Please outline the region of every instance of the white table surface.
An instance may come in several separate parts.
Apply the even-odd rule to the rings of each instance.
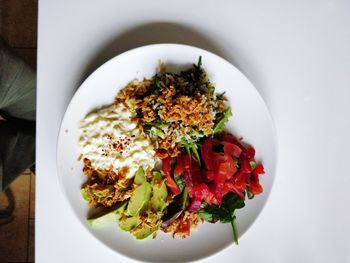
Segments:
[[[41,0],[39,6],[38,70],[36,226],[36,262],[132,262],[111,251],[95,240],[78,222],[61,191],[56,173],[56,146],[59,127],[66,108],[75,91],[88,74],[108,59],[128,49],[149,43],[170,42],[190,44],[210,50],[222,56],[234,64],[251,80],[263,97],[274,119],[278,135],[278,167],[274,186],[267,204],[257,221],[241,239],[239,247],[231,247],[204,262],[350,262],[350,175],[349,171],[350,125],[350,2],[346,0],[284,1],[227,1],[181,0],[173,1],[151,0],[143,1],[93,0],[63,0],[59,1]]]

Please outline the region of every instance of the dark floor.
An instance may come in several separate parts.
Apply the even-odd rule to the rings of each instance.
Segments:
[[[34,211],[35,203],[35,176],[28,170],[13,182],[8,191],[4,192],[0,192],[0,263],[7,262],[34,262],[34,235],[35,215]],[[20,56],[32,66],[36,69],[37,39],[37,0],[0,0],[0,35]],[[14,209],[11,217],[4,217],[4,211]]]

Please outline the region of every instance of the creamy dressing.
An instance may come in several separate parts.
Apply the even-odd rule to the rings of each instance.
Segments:
[[[151,144],[138,129],[135,123],[131,121],[131,112],[121,103],[116,106],[112,105],[91,113],[86,116],[81,122],[80,127],[80,134],[79,145],[81,149],[82,158],[86,158],[90,160],[92,166],[96,169],[111,169],[118,173],[121,169],[126,170],[126,178],[132,178],[139,167],[142,166],[144,170],[153,169],[155,162],[155,152]]]

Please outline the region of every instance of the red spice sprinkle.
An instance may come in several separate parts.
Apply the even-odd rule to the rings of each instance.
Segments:
[[[128,146],[131,142],[131,139],[127,137],[124,137],[114,138],[108,134],[107,139],[110,141],[108,145],[108,148],[113,151],[116,151],[122,154],[124,151]],[[108,150],[108,152],[107,155],[109,152]]]

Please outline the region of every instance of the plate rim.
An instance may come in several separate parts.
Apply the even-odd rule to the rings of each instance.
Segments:
[[[274,162],[272,166],[273,173],[272,177],[270,190],[265,195],[266,200],[262,205],[255,217],[245,231],[242,231],[239,237],[240,241],[244,235],[255,223],[265,209],[266,205],[268,202],[276,180],[278,165],[278,136],[275,122],[265,101],[259,91],[247,77],[233,64],[224,58],[208,50],[191,45],[175,43],[156,43],[154,44],[149,44],[130,49],[114,56],[107,60],[92,71],[78,87],[72,96],[65,110],[59,126],[59,130],[56,142],[56,171],[61,191],[60,191],[71,210],[75,216],[75,218],[79,224],[86,231],[97,241],[110,250],[125,258],[133,260],[138,260],[144,262],[152,262],[150,261],[130,256],[126,253],[118,251],[101,240],[101,239],[94,235],[92,231],[88,229],[86,225],[82,224],[80,218],[70,201],[65,189],[62,176],[59,168],[60,159],[59,155],[60,149],[60,141],[62,140],[62,136],[65,134],[65,130],[63,126],[67,117],[67,113],[72,106],[74,99],[79,96],[82,91],[84,86],[97,74],[110,64],[119,59],[131,53],[144,49],[161,47],[171,47],[188,48],[199,51],[202,53],[206,53],[218,60],[219,60],[234,70],[248,83],[252,86],[256,94],[263,103],[267,113],[272,129],[272,134],[274,153]],[[229,243],[211,254],[198,257],[189,261],[193,262],[211,258],[233,246],[233,243]],[[120,90],[117,87],[116,91]]]

